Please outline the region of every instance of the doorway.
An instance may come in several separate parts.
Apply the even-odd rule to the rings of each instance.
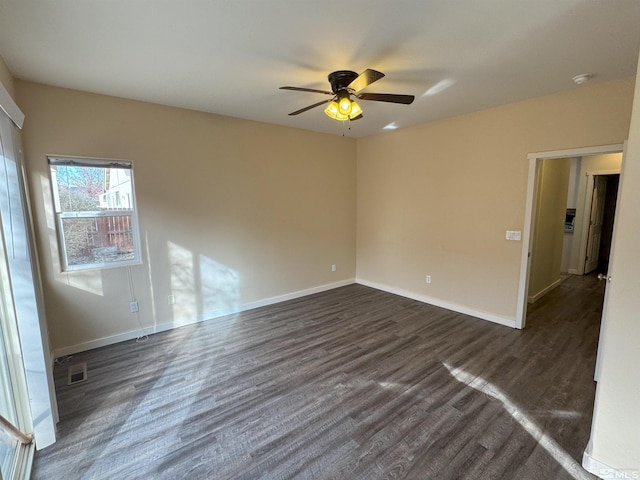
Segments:
[[[531,267],[534,227],[536,217],[537,195],[541,185],[541,178],[543,161],[582,157],[592,157],[613,154],[619,154],[624,151],[622,143],[608,146],[593,147],[529,154],[529,170],[525,216],[525,221],[522,238],[523,242],[521,257],[521,263],[516,320],[516,328],[525,328]],[[584,232],[584,235],[577,235],[573,241],[574,268],[569,269],[569,273],[584,274],[585,262],[580,260],[586,257],[587,237],[589,222],[583,222],[583,213],[577,213],[575,229],[579,232]],[[591,186],[584,184],[577,193],[577,199],[591,202],[592,198],[588,193]],[[605,171],[604,169],[592,168],[589,172],[591,180],[599,175],[618,174],[619,171]],[[603,243],[601,237],[600,245],[603,249],[607,242]],[[580,212],[585,212],[583,206]],[[597,181],[602,185],[602,180]],[[608,252],[604,259],[608,258]]]
[[[585,213],[585,217],[589,218],[587,229],[584,274],[588,274],[596,270],[605,275],[608,269],[609,257],[612,242],[613,228],[620,174],[615,172],[610,174],[598,174],[593,176],[593,186],[590,190],[591,194],[590,211]]]

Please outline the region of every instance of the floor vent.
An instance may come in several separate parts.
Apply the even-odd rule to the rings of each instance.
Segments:
[[[68,378],[67,385],[71,385],[83,382],[87,380],[87,366],[86,362],[81,363],[69,366],[68,371]]]

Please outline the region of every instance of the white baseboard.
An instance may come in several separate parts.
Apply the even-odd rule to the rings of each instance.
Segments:
[[[537,293],[532,296],[528,296],[528,303],[533,303],[535,302],[551,291],[556,288],[563,282],[560,278]]]
[[[577,269],[572,269],[571,267],[568,271],[568,273],[574,275],[578,275],[580,274]]]
[[[602,479],[640,479],[640,470],[636,469],[628,469],[622,470],[613,468],[594,458],[585,450],[583,453],[582,467],[590,473]],[[590,449],[588,445],[587,450]]]
[[[440,299],[419,294],[394,287],[388,285],[357,278],[356,283],[387,292],[453,311],[485,320],[512,328],[516,328],[516,323],[515,318],[505,317],[487,312],[467,307],[463,305],[447,302]]]
[[[355,278],[348,279],[294,292],[236,306],[205,313],[192,318],[152,325],[144,327],[144,334],[150,334],[157,333],[192,324],[221,317],[227,315],[241,312],[286,301],[337,288],[355,283]],[[138,338],[143,334],[139,328],[137,329],[61,348],[54,350],[54,357],[57,358],[113,344]]]

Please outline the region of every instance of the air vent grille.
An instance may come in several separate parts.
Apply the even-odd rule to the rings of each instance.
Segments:
[[[83,382],[87,380],[87,366],[86,362],[82,362],[74,365],[70,365],[68,369],[68,378],[67,385],[71,385]]]

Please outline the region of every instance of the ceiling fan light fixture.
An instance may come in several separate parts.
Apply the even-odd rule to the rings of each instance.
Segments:
[[[338,105],[340,114],[348,116],[351,112],[351,107],[352,109],[351,103],[352,103],[349,97],[347,96],[343,96],[343,97],[339,99]]]
[[[327,116],[334,119],[338,119],[337,117],[340,115],[338,103],[334,100],[335,101],[331,101],[324,111]]]
[[[330,100],[326,100],[318,102],[290,113],[290,116],[299,114],[322,105],[328,104],[324,111],[330,118],[342,121],[359,119],[363,117],[361,108],[352,98],[353,94],[357,99],[411,105],[415,97],[411,95],[372,93],[360,93],[363,88],[384,77],[383,73],[371,69],[367,69],[359,75],[355,72],[346,70],[335,71],[329,74],[328,79],[331,86],[331,92],[322,90],[300,87],[284,86],[279,89],[327,94],[334,97]]]
[[[325,114],[331,118],[337,120],[341,121],[345,121],[349,119],[349,116],[342,113],[340,111],[339,103],[334,100],[328,106],[325,110]]]
[[[356,102],[351,100],[348,95],[343,95],[337,100],[331,101],[324,111],[326,115],[333,119],[344,121],[354,118],[362,114],[362,109]]]
[[[351,101],[351,111],[349,115],[348,115],[350,119],[353,119],[358,116],[362,114],[362,110],[360,106],[354,101]]]

